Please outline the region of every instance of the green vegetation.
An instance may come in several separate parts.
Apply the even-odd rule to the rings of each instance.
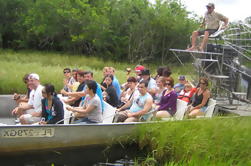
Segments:
[[[194,166],[201,165],[199,166],[216,165],[222,166],[237,165],[244,165],[246,166],[251,165],[251,146],[250,142],[251,138],[251,117],[239,117],[237,118],[219,118],[194,120],[178,121],[155,123],[143,125],[136,134],[135,139],[138,142],[141,149],[145,151],[148,157],[146,159],[143,163],[143,165],[156,165],[179,166],[183,165]]]
[[[20,51],[16,52],[11,50],[0,50],[0,93],[3,94],[10,94],[15,92],[24,93],[26,89],[22,81],[22,77],[27,73],[35,72],[40,75],[42,84],[47,83],[53,83],[58,91],[63,87],[63,74],[62,72],[65,67],[76,68],[86,70],[90,70],[94,72],[94,77],[97,82],[101,82],[103,77],[102,72],[103,67],[108,66],[113,66],[116,70],[116,76],[119,80],[121,84],[126,81],[126,74],[125,70],[128,66],[132,68],[132,77],[134,74],[133,70],[136,64],[121,62],[114,62],[109,60],[105,60],[94,57],[66,54],[55,53],[49,52],[27,51]],[[185,70],[188,68],[192,68],[192,66],[186,65],[186,67],[177,65],[175,67],[167,63],[167,66],[171,67],[173,72],[172,76],[176,80],[179,74],[189,74],[189,70]],[[143,64],[145,66],[151,69],[153,77],[155,74],[155,72],[158,66]]]
[[[124,61],[128,60],[132,63],[141,63],[147,61],[152,63],[158,61],[164,62],[173,57],[168,53],[169,48],[185,48],[189,40],[190,35],[197,25],[197,20],[194,18],[188,18],[188,13],[179,0],[171,0],[167,1],[161,0],[157,0],[156,4],[152,4],[147,0],[52,0],[14,0],[8,1],[4,0],[0,0],[0,18],[1,22],[0,27],[0,48],[21,49],[28,49],[70,52],[76,54],[90,55],[118,61]]]

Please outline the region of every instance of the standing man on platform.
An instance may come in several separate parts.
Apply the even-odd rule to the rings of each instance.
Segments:
[[[199,51],[204,51],[206,45],[208,41],[208,37],[212,34],[216,32],[219,28],[220,24],[220,20],[224,22],[223,28],[222,26],[221,29],[225,29],[227,27],[228,23],[228,18],[219,13],[218,13],[214,11],[215,7],[216,6],[212,3],[208,3],[208,5],[206,5],[207,11],[204,16],[203,21],[200,27],[204,27],[206,29],[202,30],[193,31],[192,36],[191,42],[192,46],[186,50],[190,51],[194,51],[196,48],[196,40],[198,36],[204,35],[202,42],[199,48]]]

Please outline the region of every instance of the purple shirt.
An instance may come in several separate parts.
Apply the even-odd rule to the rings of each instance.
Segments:
[[[159,105],[158,111],[162,110],[166,110],[173,116],[176,112],[176,111],[177,95],[175,91],[174,90],[170,92],[170,93],[165,96],[164,95],[166,91],[167,90],[164,90],[161,97],[160,102],[158,105]]]

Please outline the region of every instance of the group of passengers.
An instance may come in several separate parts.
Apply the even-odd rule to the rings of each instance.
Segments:
[[[35,73],[28,74],[24,76],[24,82],[27,86],[27,93],[24,97],[14,93],[14,98],[17,102],[18,106],[11,113],[17,116],[21,124],[47,124],[64,123],[64,115],[65,111],[70,111],[75,120],[71,123],[102,123],[103,119],[102,115],[104,111],[104,105],[109,104],[116,108],[116,114],[114,118],[114,122],[136,122],[141,119],[146,120],[149,116],[148,112],[154,111],[156,118],[165,118],[174,116],[176,112],[177,99],[186,101],[189,106],[187,113],[188,117],[193,117],[204,114],[210,97],[210,92],[208,88],[208,80],[205,78],[200,78],[198,87],[194,87],[187,81],[185,76],[178,76],[179,83],[175,84],[171,74],[171,70],[167,67],[158,67],[157,74],[154,78],[151,77],[150,70],[141,65],[136,65],[135,70],[136,77],[130,75],[130,69],[127,69],[127,82],[121,85],[115,75],[115,69],[112,67],[104,67],[103,72],[103,78],[100,84],[95,81],[92,72],[75,69],[66,68],[63,70],[64,78],[63,82],[65,87],[60,91],[61,95],[57,95],[54,86],[50,84],[40,85],[39,75]]]

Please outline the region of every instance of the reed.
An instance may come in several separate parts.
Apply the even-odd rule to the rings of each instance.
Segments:
[[[233,165],[251,165],[251,146],[250,142],[251,138],[251,117],[225,118],[221,118],[197,120],[192,120],[157,123],[153,123],[149,128],[149,125],[141,127],[137,133],[138,142],[141,148],[142,149],[146,150],[148,157],[145,162],[151,159],[151,161],[156,160],[157,165],[177,166],[184,165],[192,166],[197,165],[203,166],[204,165],[222,165],[226,166]]]
[[[63,81],[62,83],[63,75],[62,71],[65,67],[82,69],[85,70],[90,70],[94,72],[94,77],[97,82],[101,82],[103,77],[102,72],[103,67],[108,66],[113,66],[116,70],[116,76],[119,80],[122,85],[126,80],[126,74],[125,69],[129,66],[132,70],[132,76],[134,75],[133,70],[136,64],[133,64],[125,62],[116,62],[98,58],[89,56],[77,55],[73,55],[65,53],[46,52],[32,51],[22,51],[4,50],[0,50],[0,94],[10,94],[15,92],[22,93],[26,92],[25,86],[22,82],[22,78],[26,73],[30,73],[34,72],[39,74],[41,79],[40,79],[42,84],[47,83],[51,83],[55,85],[57,92],[63,87]],[[182,66],[174,66],[171,64],[165,64],[171,67],[173,72],[172,76],[177,82],[177,78],[179,74],[188,74],[187,70],[188,64],[186,67]],[[158,66],[151,64],[142,64],[151,69],[153,77]]]

